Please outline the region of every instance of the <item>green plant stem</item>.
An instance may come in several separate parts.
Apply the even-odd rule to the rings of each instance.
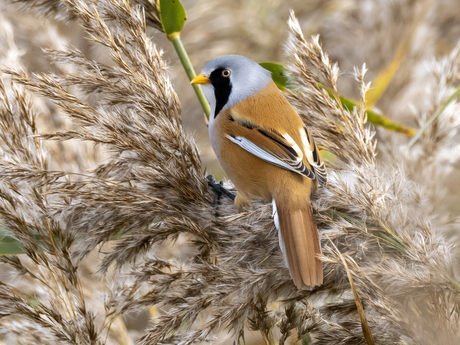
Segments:
[[[178,55],[188,77],[190,81],[197,76],[194,70],[193,66],[191,62],[180,38],[180,34],[176,33],[174,35],[168,36],[174,47]],[[205,113],[207,118],[209,119],[210,113],[211,110],[203,91],[200,85],[194,84],[193,83],[193,87],[200,103]]]
[[[276,345],[275,339],[273,334],[273,330],[274,329],[270,328],[268,336],[268,340],[270,345]]]
[[[406,150],[413,146],[415,143],[421,136],[425,131],[442,113],[448,105],[460,96],[460,84],[456,89],[454,93],[450,96],[436,112],[422,127],[413,137],[406,147],[405,150]]]

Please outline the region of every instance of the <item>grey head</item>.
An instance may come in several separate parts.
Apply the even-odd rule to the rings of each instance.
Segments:
[[[201,82],[196,82],[202,84],[205,95],[211,107],[211,119],[216,117],[219,113],[229,108],[251,96],[266,87],[271,80],[271,73],[252,60],[243,56],[235,55],[226,55],[215,59],[206,64],[201,73]]]

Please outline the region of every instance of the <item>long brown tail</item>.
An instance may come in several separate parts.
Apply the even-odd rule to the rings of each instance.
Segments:
[[[280,239],[280,245],[289,268],[291,276],[297,288],[303,289],[323,284],[323,274],[322,263],[317,257],[321,252],[317,227],[313,218],[310,205],[308,203],[304,208],[298,209],[290,209],[282,206],[277,204],[278,222],[277,227],[279,231]]]

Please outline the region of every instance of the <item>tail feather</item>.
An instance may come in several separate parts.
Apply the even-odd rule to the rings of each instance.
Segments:
[[[283,207],[277,207],[273,201],[275,220],[279,233],[280,241],[280,246],[282,250],[292,278],[296,286],[300,289],[317,286],[323,284],[323,274],[322,263],[317,257],[321,252],[318,233],[309,204],[304,208],[298,209],[291,209]]]

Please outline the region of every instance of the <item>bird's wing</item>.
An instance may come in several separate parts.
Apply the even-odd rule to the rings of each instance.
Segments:
[[[307,160],[311,166],[320,185],[325,186],[327,182],[327,172],[321,155],[308,129],[304,127],[305,134],[302,133],[302,139],[304,146],[304,150]]]
[[[302,151],[292,138],[287,134],[281,134],[272,129],[255,125],[247,121],[230,117],[231,123],[227,127],[226,134],[227,138],[245,150],[251,153],[265,161],[284,169],[289,170],[307,177],[311,179],[315,179],[315,174],[311,168],[304,164]]]

